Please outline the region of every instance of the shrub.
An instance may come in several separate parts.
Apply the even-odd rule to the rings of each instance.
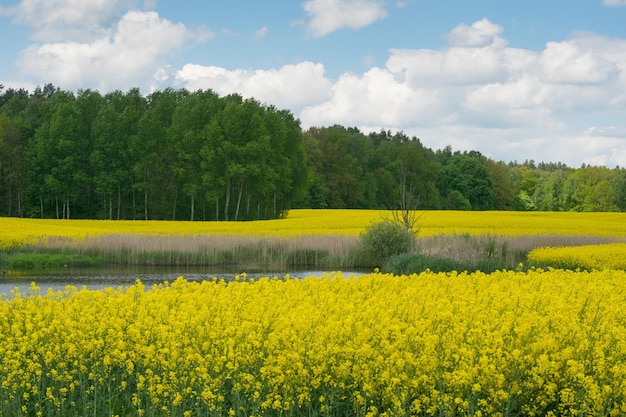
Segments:
[[[388,221],[375,223],[368,227],[361,235],[358,247],[358,252],[362,266],[374,266],[379,267],[385,264],[388,260],[392,256],[410,252],[413,248],[415,244],[415,235],[410,231],[401,226]]]

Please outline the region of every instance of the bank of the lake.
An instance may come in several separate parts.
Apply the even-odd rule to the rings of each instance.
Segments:
[[[166,282],[172,282],[182,275],[187,281],[220,280],[230,281],[244,277],[249,280],[257,280],[264,277],[283,279],[288,275],[292,278],[305,278],[311,276],[322,276],[333,272],[316,270],[280,270],[276,271],[255,269],[251,267],[247,269],[223,269],[200,267],[145,266],[115,266],[99,268],[72,268],[37,270],[6,273],[0,277],[0,297],[10,297],[12,292],[18,291],[22,294],[28,294],[33,282],[39,289],[39,293],[44,294],[50,290],[55,291],[64,290],[68,285],[80,289],[84,287],[91,290],[98,290],[109,288],[127,287],[139,280],[148,288]],[[344,276],[358,276],[367,270],[342,272]]]

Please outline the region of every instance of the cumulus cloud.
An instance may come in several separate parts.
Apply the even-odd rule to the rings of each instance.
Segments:
[[[489,21],[488,19],[484,18],[483,19],[474,23],[470,26],[462,24],[453,29],[448,36],[449,43],[455,47],[481,47],[496,43],[502,42],[502,38],[498,37],[503,31],[502,27]]]
[[[12,7],[2,9],[2,14],[11,16],[15,23],[30,26],[33,30],[32,36],[34,40],[49,42],[88,40],[93,40],[100,37],[116,24],[122,11],[134,6],[139,1],[135,0],[120,0],[116,1],[100,0],[24,0]]]
[[[351,74],[345,74],[336,82],[332,88],[330,100],[315,106],[310,106],[304,109],[301,114],[302,121],[306,125],[325,125],[337,123],[350,126],[406,126],[412,123],[425,123],[436,112],[440,105],[437,95],[430,91],[419,89],[408,89],[405,84],[398,82],[390,72],[374,67],[361,77]]]
[[[236,93],[275,105],[281,108],[288,108],[297,113],[306,105],[313,105],[325,101],[330,97],[331,81],[324,76],[325,70],[323,65],[305,61],[294,65],[286,65],[278,69],[249,71],[240,69],[232,71],[219,67],[188,64],[176,73],[176,78],[179,84],[192,91],[200,89],[212,89],[222,95]]]
[[[188,29],[182,24],[175,24],[165,19],[161,19],[156,12],[130,11],[121,18],[115,27],[111,36],[102,36],[90,42],[69,41],[32,45],[20,53],[17,62],[23,73],[45,82],[51,80],[56,84],[61,85],[65,88],[81,88],[87,85],[106,90],[136,86],[136,80],[151,80],[159,71],[159,59],[181,47],[185,42],[192,39],[203,40],[211,35],[205,31],[195,32]]]
[[[323,37],[342,28],[358,29],[369,25],[376,21],[387,17],[387,13],[381,1],[377,0],[307,0],[302,6],[305,12],[311,17],[307,25],[309,34],[315,38]]]
[[[540,66],[542,74],[549,82],[574,84],[579,83],[596,83],[605,82],[618,75],[619,71],[617,65],[591,50],[585,50],[575,43],[576,42],[549,42],[543,52],[540,58]]]

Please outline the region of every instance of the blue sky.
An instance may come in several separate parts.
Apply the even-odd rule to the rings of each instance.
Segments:
[[[163,88],[212,89],[221,94],[237,93],[292,111],[305,127],[338,124],[357,127],[366,133],[382,129],[401,130],[435,150],[450,145],[455,150],[477,150],[494,160],[563,162],[571,166],[588,164],[626,167],[626,0],[552,0],[548,1],[458,0],[309,0],[263,2],[252,0],[206,1],[138,0],[0,0],[0,85],[30,89],[50,82],[66,90],[93,88],[103,92],[139,87],[144,94]]]

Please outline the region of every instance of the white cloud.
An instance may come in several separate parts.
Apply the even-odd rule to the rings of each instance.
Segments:
[[[329,101],[305,108],[301,114],[303,125],[327,125],[336,123],[350,126],[393,126],[397,127],[408,126],[414,123],[428,123],[428,119],[433,117],[440,105],[437,95],[431,91],[409,89],[405,84],[398,82],[390,72],[374,67],[361,77],[351,74],[344,74],[332,88],[332,95]]]
[[[286,65],[277,70],[273,69],[250,71],[241,69],[232,71],[219,67],[188,64],[176,73],[176,79],[184,87],[192,91],[200,89],[211,89],[223,95],[233,93],[238,93],[248,97],[253,97],[258,100],[297,112],[307,104],[311,105],[322,102],[330,97],[331,82],[324,75],[325,70],[323,65],[309,62],[302,62],[295,65]]]
[[[367,26],[376,21],[387,17],[387,12],[380,0],[308,0],[303,4],[303,8],[310,17],[308,24],[308,31],[311,36],[316,37],[322,37],[343,28],[358,29]]]
[[[597,83],[606,82],[618,75],[619,72],[617,66],[612,62],[591,50],[585,50],[578,45],[573,41],[567,41],[565,42],[549,42],[540,57],[539,63],[542,74],[548,82],[576,84]]]
[[[454,47],[480,47],[502,42],[502,40],[499,36],[503,31],[502,27],[489,21],[488,19],[484,18],[483,19],[474,23],[470,26],[462,24],[453,29],[448,36],[449,43]]]
[[[626,6],[626,0],[603,0],[603,4],[607,6],[615,7],[619,7]]]
[[[33,31],[32,38],[38,41],[55,42],[73,40],[91,41],[102,36],[115,25],[122,11],[134,6],[138,0],[120,0],[116,1],[102,0],[23,0],[15,6],[3,10],[3,14],[11,16],[14,22],[32,27]]]
[[[44,82],[52,82],[66,89],[81,88],[85,86],[92,86],[102,90],[107,90],[137,86],[138,81],[142,84],[151,79],[159,70],[160,58],[178,49],[187,41],[192,39],[203,40],[210,35],[204,31],[196,32],[191,31],[181,24],[176,24],[161,18],[154,12],[131,11],[125,14],[117,24],[111,36],[104,36],[88,43],[74,42],[61,42],[33,45],[21,52],[17,62],[23,73]]]

